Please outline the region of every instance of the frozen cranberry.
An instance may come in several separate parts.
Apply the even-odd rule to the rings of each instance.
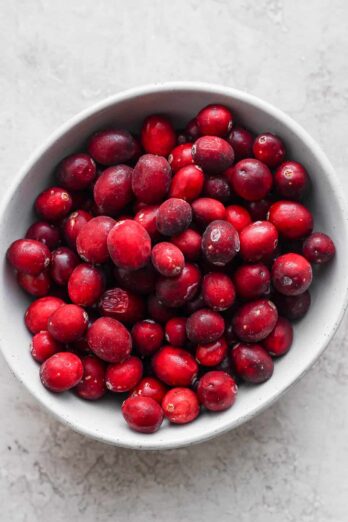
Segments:
[[[183,199],[187,201],[191,201],[197,198],[201,193],[203,189],[204,181],[204,174],[201,168],[196,165],[189,165],[178,170],[172,179],[169,194],[170,197],[179,198]]]
[[[62,227],[64,238],[66,242],[70,248],[76,248],[76,240],[79,233],[82,228],[87,222],[91,220],[93,216],[90,213],[83,210],[77,210],[68,216],[68,217],[64,222]]]
[[[224,336],[219,339],[211,343],[205,344],[199,344],[196,349],[196,358],[197,362],[203,366],[211,367],[220,364],[227,354],[228,346]]]
[[[96,175],[96,166],[94,161],[88,154],[82,153],[76,153],[65,158],[58,166],[56,175],[59,185],[68,190],[74,191],[85,190],[91,185]]]
[[[48,331],[43,330],[37,333],[33,336],[31,348],[31,355],[37,362],[41,363],[56,353],[63,351],[63,345],[57,341],[50,335]]]
[[[201,404],[207,409],[211,411],[222,411],[231,407],[234,403],[236,399],[238,390],[237,386],[233,378],[225,372],[221,371],[210,371],[201,377],[198,383],[197,392],[198,398]]]
[[[213,221],[217,220],[221,220],[225,219],[225,208],[223,204],[219,201],[215,199],[209,198],[200,198],[195,200],[192,204],[192,208],[194,219],[199,225],[206,226]]]
[[[161,242],[154,246],[152,253],[152,261],[153,265],[157,271],[161,274],[166,277],[173,277],[179,275],[182,271],[184,267],[185,261],[184,256],[180,249],[171,243],[167,242]]]
[[[186,330],[186,318],[182,317],[174,317],[167,322],[165,326],[165,338],[168,343],[173,346],[178,347],[184,347],[187,341]]]
[[[327,235],[323,233],[317,232],[319,233],[313,233],[304,241],[303,246],[303,254],[306,259],[311,263],[316,264],[323,264],[328,262],[334,257],[335,253],[335,246],[331,238]]]
[[[239,251],[240,245],[239,236],[233,225],[223,220],[215,220],[208,225],[202,237],[202,250],[207,260],[214,265],[223,266],[232,260]]]
[[[118,268],[123,268],[127,270],[137,270],[145,266],[151,258],[151,238],[144,227],[134,220],[126,219],[117,222],[109,233],[107,240],[108,249],[112,260]]]
[[[143,356],[149,356],[154,354],[161,347],[164,336],[164,334],[162,326],[154,321],[150,320],[144,320],[136,323],[133,327],[131,332],[134,346],[139,354]]]
[[[150,205],[144,207],[135,214],[134,219],[137,222],[145,228],[152,240],[155,240],[161,237],[157,229],[156,221],[157,213],[160,205]]]
[[[255,344],[246,344],[238,343],[232,350],[231,355],[234,366],[237,373],[244,381],[255,384],[262,383],[266,381],[273,375],[274,365],[271,357],[261,345]]]
[[[132,135],[126,130],[107,129],[95,133],[90,139],[88,145],[88,151],[95,161],[106,166],[124,163],[132,159],[137,150],[137,145]]]
[[[192,156],[195,164],[201,167],[203,171],[209,174],[219,174],[225,171],[227,168],[231,166],[234,160],[234,153],[230,144],[223,139],[215,136],[203,136],[196,141],[192,147]]]
[[[145,295],[152,293],[155,289],[155,286],[157,274],[151,264],[150,264],[138,270],[134,271],[130,271],[116,267],[115,266],[114,274],[117,281],[120,285],[122,287],[138,294]]]
[[[164,200],[168,192],[171,180],[171,169],[167,160],[163,157],[150,154],[147,154],[140,157],[134,169],[132,176],[132,189],[137,199],[147,204],[151,205],[159,203]]]
[[[266,265],[262,263],[256,263],[254,264],[249,264],[243,265],[236,269],[233,279],[238,297],[249,300],[270,294],[270,285],[271,279],[270,272]]]
[[[191,151],[193,146],[189,143],[184,143],[175,147],[171,152],[168,158],[169,163],[173,172],[175,173],[185,166],[193,164],[193,160]]]
[[[291,346],[293,339],[293,328],[290,322],[286,319],[282,317],[279,317],[276,325],[272,332],[263,340],[262,344],[266,351],[272,356],[278,357],[287,353]]]
[[[176,134],[168,118],[158,115],[152,115],[145,119],[141,132],[141,142],[144,150],[148,153],[164,156],[167,156],[175,146],[176,142]]]
[[[160,404],[161,404],[164,397],[167,391],[167,389],[165,385],[157,379],[153,377],[144,377],[135,387],[132,391],[131,396],[149,397],[153,399]]]
[[[185,128],[185,133],[188,141],[191,142],[196,140],[200,137],[200,133],[198,125],[197,120],[198,119],[194,118],[188,122]]]
[[[195,360],[190,353],[182,349],[169,346],[165,346],[153,356],[152,364],[155,375],[166,384],[173,387],[176,386],[190,386],[193,382],[198,372],[198,366]]]
[[[123,324],[117,320],[109,317],[100,317],[90,327],[87,332],[87,340],[91,350],[101,359],[105,361],[115,363],[123,361],[130,355],[132,347],[132,342],[131,335]]]
[[[156,284],[156,296],[162,301],[164,305],[172,307],[179,307],[194,297],[197,292],[201,277],[199,269],[194,265],[187,263],[184,267],[182,272],[177,276],[169,278],[162,276],[160,276]]]
[[[266,299],[259,299],[247,303],[243,305],[238,309],[233,318],[233,326],[235,333],[240,340],[246,342],[257,342],[262,340],[268,336],[275,326],[278,318],[278,314],[276,306],[270,301]]]
[[[57,297],[51,296],[47,296],[38,299],[31,303],[27,309],[25,315],[25,323],[30,332],[34,334],[39,332],[42,330],[47,330],[48,320],[50,317],[57,309],[65,304],[63,300]]]
[[[203,308],[203,309],[198,310],[188,317],[186,327],[187,336],[192,343],[199,344],[210,343],[216,341],[223,335],[225,327],[224,319],[220,314],[212,310]]]
[[[189,388],[183,387],[175,387],[167,392],[162,402],[162,407],[166,418],[173,424],[185,424],[194,420],[199,414],[200,408],[198,399],[196,393]]]
[[[193,229],[189,228],[177,235],[171,238],[171,242],[180,249],[184,256],[186,260],[191,261],[196,261],[200,257],[201,249],[201,235]]]
[[[226,207],[225,214],[225,220],[228,222],[239,232],[248,225],[252,222],[251,216],[247,210],[243,207],[238,205],[231,205]]]
[[[268,220],[275,226],[282,237],[286,239],[300,239],[307,236],[312,232],[313,226],[313,218],[311,213],[308,209],[298,202],[287,201],[279,201],[275,203],[270,207]]]
[[[249,201],[256,201],[262,199],[270,192],[273,181],[272,175],[267,165],[256,159],[250,158],[246,158],[238,162],[233,168],[224,174],[227,176],[232,188],[237,195],[243,199]]]
[[[91,354],[81,358],[83,369],[83,378],[77,385],[75,391],[78,396],[86,400],[97,400],[104,396],[106,392],[105,375],[105,367],[104,363]]]
[[[285,317],[291,321],[295,321],[303,318],[309,310],[311,302],[311,297],[308,290],[303,293],[299,295],[295,295],[291,296],[275,293],[273,297],[280,314]]]
[[[52,279],[59,285],[66,285],[74,269],[79,263],[79,259],[75,252],[70,249],[66,247],[60,247],[53,251],[51,259],[50,272]]]
[[[59,187],[51,187],[39,194],[35,201],[35,209],[38,215],[43,219],[49,222],[55,222],[59,221],[68,215],[72,207],[72,199],[70,195],[66,190]]]
[[[289,253],[278,257],[274,262],[272,269],[272,283],[277,291],[285,295],[299,295],[306,291],[312,282],[312,269],[310,264],[303,256],[293,253]]]
[[[49,293],[51,286],[51,280],[46,270],[37,275],[26,274],[19,272],[17,274],[17,282],[21,288],[22,288],[28,293],[36,297],[41,297],[45,296]]]
[[[88,320],[88,316],[85,310],[81,307],[74,304],[65,304],[57,309],[49,318],[48,321],[47,329],[52,336],[60,342],[65,343],[73,342],[81,337],[87,328]]]
[[[20,272],[34,276],[39,274],[49,266],[51,255],[47,246],[41,242],[31,239],[20,239],[13,242],[7,250],[7,258],[9,262],[14,268]]]
[[[47,246],[51,250],[55,249],[59,245],[60,239],[60,233],[58,228],[52,224],[42,221],[37,221],[30,226],[26,233],[25,239],[33,239],[39,241]]]
[[[94,305],[101,296],[104,290],[104,279],[102,271],[98,268],[90,264],[80,263],[73,271],[68,282],[68,291],[71,301],[75,304],[87,307]]]
[[[274,183],[277,194],[282,198],[294,200],[299,200],[303,197],[307,190],[309,185],[309,177],[305,168],[300,163],[293,161],[288,161],[281,164],[277,169],[274,176]]]
[[[246,128],[238,127],[234,127],[228,136],[227,140],[231,145],[234,151],[236,160],[238,161],[242,159],[247,158],[252,156],[252,149],[254,138],[252,134]]]
[[[235,297],[235,289],[230,277],[225,274],[217,272],[212,272],[204,276],[202,287],[202,294],[206,305],[216,311],[220,311],[225,310],[234,304]]]
[[[280,138],[270,133],[264,133],[257,136],[254,141],[253,146],[253,153],[256,158],[264,163],[270,167],[275,167],[281,163],[284,159],[286,152],[285,147],[283,143]]]
[[[253,201],[247,202],[247,208],[250,215],[251,215],[252,221],[263,221],[267,219],[268,213],[269,210],[272,204],[272,200],[266,198],[257,201]]]
[[[106,291],[102,296],[100,300],[99,307],[100,312],[102,315],[111,317],[125,323],[134,323],[142,319],[145,313],[145,306],[142,298],[137,295],[132,293],[128,290],[124,290],[120,288],[113,288]]]
[[[112,218],[105,216],[98,216],[87,222],[81,229],[77,236],[76,243],[77,252],[84,261],[95,264],[105,263],[109,257],[109,253],[107,245],[107,237],[116,222]]]
[[[278,243],[278,234],[274,225],[266,221],[257,221],[245,227],[240,233],[240,254],[245,261],[252,262],[256,262],[273,253]]]
[[[201,110],[197,115],[196,120],[198,127],[200,135],[205,136],[207,135],[212,136],[217,136],[222,137],[226,136],[228,132],[232,129],[233,121],[233,117],[231,112],[225,105],[209,105]]]
[[[81,380],[83,376],[83,366],[80,358],[75,354],[68,352],[57,352],[42,363],[40,370],[40,376],[42,384],[49,390],[57,393],[66,391],[76,386]]]
[[[143,433],[153,433],[158,431],[163,421],[163,411],[160,405],[155,400],[150,397],[135,396],[131,396],[122,403],[122,413],[129,427],[134,430]]]
[[[189,227],[192,220],[192,210],[190,204],[182,199],[176,198],[170,198],[160,205],[156,218],[156,222],[157,228],[161,234],[168,236],[179,234]]]
[[[94,198],[99,210],[102,214],[106,214],[110,216],[115,216],[133,199],[132,184],[132,174],[133,170],[131,167],[124,165],[118,165],[107,168],[101,175],[94,186]]]
[[[121,393],[129,391],[137,385],[142,378],[143,370],[143,366],[140,359],[137,357],[132,356],[122,362],[118,363],[109,364],[106,371],[106,387],[111,391]]]
[[[166,323],[170,319],[176,315],[176,310],[169,307],[165,306],[157,296],[151,295],[148,299],[147,303],[148,315],[154,320],[160,323]]]
[[[225,204],[231,197],[231,191],[227,179],[221,176],[210,176],[205,178],[204,184],[203,191],[204,196],[212,198],[220,201]]]

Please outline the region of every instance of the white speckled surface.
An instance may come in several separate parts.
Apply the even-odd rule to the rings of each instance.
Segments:
[[[305,3],[297,0],[233,0],[150,0],[144,1],[94,0],[4,0],[1,6],[0,102],[1,106],[0,176],[3,192],[28,155],[52,130],[73,114],[106,96],[124,88],[155,81],[191,79],[216,82],[247,90],[275,104],[299,121],[323,146],[347,189],[348,69],[346,57],[348,4],[343,0],[309,0]],[[83,520],[87,522],[116,520],[141,522],[149,520],[193,522],[212,520],[250,522],[345,522],[348,518],[348,415],[348,362],[345,321],[326,353],[308,375],[274,406],[251,422],[229,434],[199,446],[161,453],[141,453],[104,446],[75,434],[50,418],[12,377],[2,358],[0,362],[1,393],[0,472],[0,520],[6,522]]]

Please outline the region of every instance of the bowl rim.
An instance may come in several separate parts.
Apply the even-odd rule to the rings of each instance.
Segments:
[[[111,106],[126,100],[146,95],[166,92],[187,91],[231,96],[237,101],[243,101],[262,110],[272,116],[300,137],[307,147],[311,149],[324,169],[339,205],[339,210],[342,215],[347,234],[348,228],[348,212],[341,184],[328,158],[319,145],[302,126],[281,110],[256,96],[234,88],[212,83],[192,81],[171,81],[143,85],[124,90],[105,98],[74,115],[52,132],[46,140],[34,150],[12,181],[0,202],[0,223],[3,223],[4,214],[19,185],[40,157],[60,138],[73,127],[94,114]],[[0,343],[0,349],[11,371],[15,376],[45,409],[61,422],[65,424],[75,431],[96,440],[121,447],[133,449],[157,450],[178,448],[206,441],[233,429],[239,426],[257,415],[273,404],[306,374],[323,352],[331,340],[341,322],[348,304],[348,287],[346,287],[337,311],[336,319],[319,346],[305,367],[295,375],[291,382],[279,392],[261,404],[257,404],[246,414],[226,423],[218,428],[188,436],[180,437],[180,440],[174,442],[163,439],[152,442],[147,438],[145,444],[117,440],[117,433],[114,440],[104,437],[101,432],[94,432],[81,426],[70,418],[66,417],[55,411],[52,404],[30,387],[30,382],[25,382],[16,370],[10,357],[2,346],[3,339]],[[0,280],[0,290],[4,296],[4,275]]]

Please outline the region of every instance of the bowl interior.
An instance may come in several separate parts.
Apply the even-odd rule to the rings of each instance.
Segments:
[[[3,204],[0,228],[2,268],[1,283],[0,344],[8,363],[19,379],[51,412],[80,432],[107,442],[123,446],[150,449],[180,446],[206,439],[238,425],[268,405],[283,392],[309,368],[323,350],[338,324],[344,308],[348,283],[348,244],[346,216],[338,185],[329,162],[312,139],[286,115],[255,98],[231,89],[206,85],[183,85],[178,84],[139,89],[113,97],[70,121],[51,138],[22,171],[19,181]],[[171,116],[178,129],[201,108],[210,103],[223,103],[230,107],[238,120],[257,133],[266,130],[280,135],[286,143],[289,157],[303,163],[310,173],[313,182],[310,203],[315,219],[315,228],[329,233],[337,245],[337,257],[330,266],[321,270],[312,287],[312,305],[307,317],[296,325],[293,349],[284,357],[277,361],[273,378],[263,385],[254,387],[242,386],[235,406],[224,413],[203,415],[195,422],[184,427],[165,426],[158,432],[150,436],[138,434],[129,430],[122,419],[116,396],[94,404],[83,401],[70,394],[54,395],[44,389],[40,383],[37,364],[31,358],[29,348],[31,337],[23,324],[23,315],[29,300],[17,286],[13,274],[4,261],[5,250],[14,239],[22,237],[33,218],[32,203],[39,192],[52,181],[52,171],[61,158],[83,146],[87,138],[93,131],[111,125],[138,131],[143,118],[149,114],[162,112]]]

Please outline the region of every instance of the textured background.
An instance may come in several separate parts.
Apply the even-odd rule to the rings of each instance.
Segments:
[[[29,153],[52,131],[69,117],[106,96],[128,87],[149,82],[171,80],[200,80],[221,83],[251,92],[275,104],[298,120],[323,146],[347,189],[347,114],[348,94],[347,31],[348,3],[344,0],[233,0],[137,0],[58,0],[2,0],[0,8],[1,25],[0,44],[0,130],[1,185],[3,191]],[[347,327],[344,323],[326,353],[311,372],[277,404],[245,426],[210,442],[190,448],[160,453],[140,453],[105,446],[73,433],[48,416],[12,377],[2,358],[0,362],[1,395],[0,470],[0,520],[5,522],[83,520],[88,522],[113,520],[191,522],[211,520],[249,522],[343,522],[348,520],[348,416],[348,361],[346,337]]]

